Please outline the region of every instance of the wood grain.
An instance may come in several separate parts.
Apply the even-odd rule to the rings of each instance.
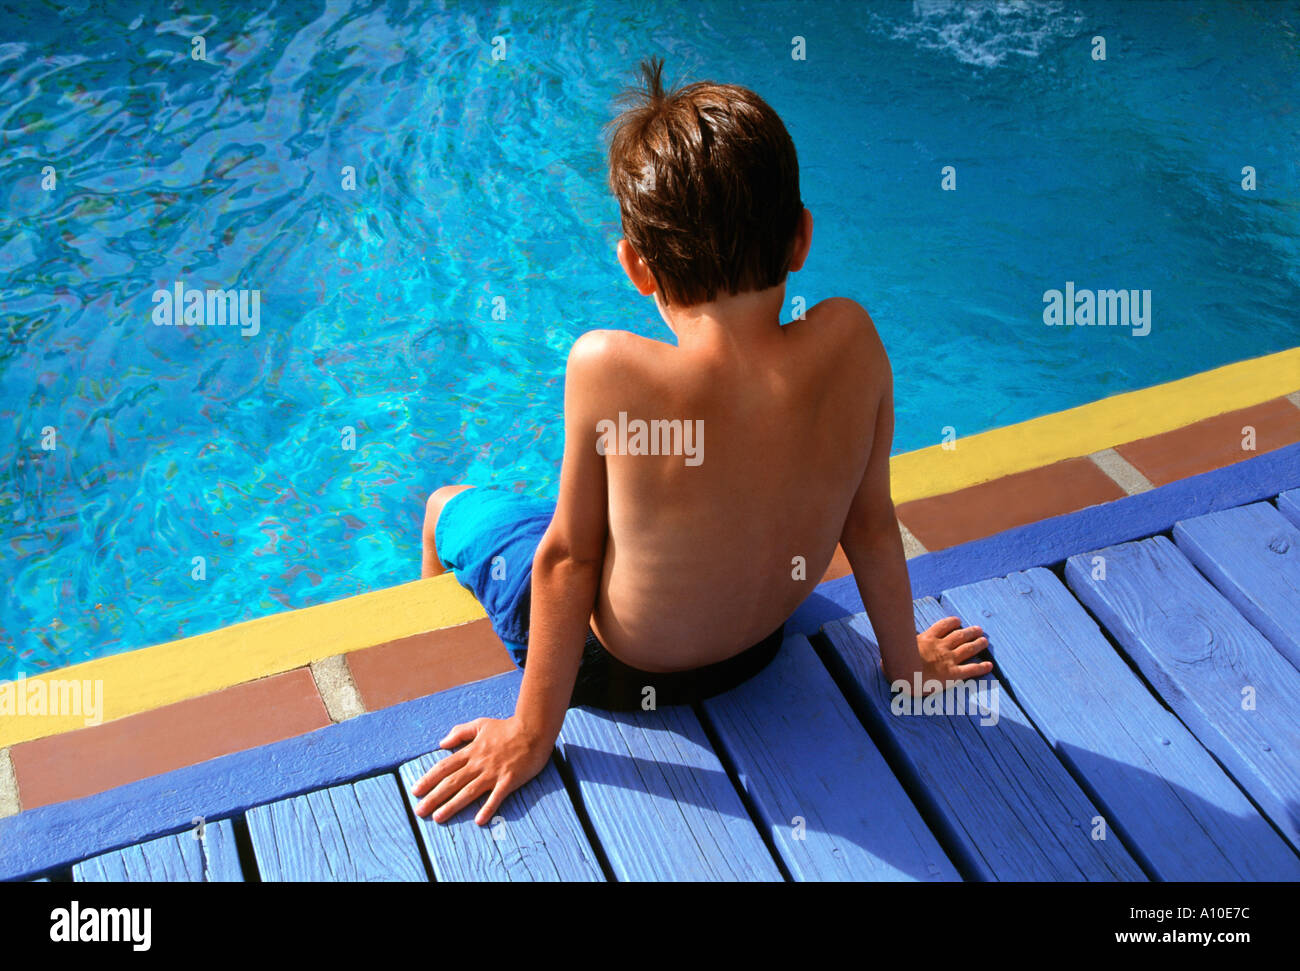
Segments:
[[[944,593],[944,608],[985,629],[997,672],[1039,731],[1101,809],[1104,816],[1152,878],[1163,880],[1300,880],[1300,861],[1192,733],[1147,690],[1084,610],[1050,571],[1035,568],[1006,578],[979,582]]]
[[[701,706],[789,873],[795,880],[910,881],[957,880],[961,878],[804,637],[791,635],[770,665],[741,686],[704,702]]]
[[[569,711],[559,739],[561,752],[576,781],[582,804],[615,878],[621,881],[779,881],[780,873],[691,708],[676,705],[653,711],[614,713],[579,707]]]
[[[604,879],[588,840],[554,763],[549,763],[543,772],[506,798],[493,821],[481,828],[473,821],[482,799],[444,824],[413,816],[417,800],[409,791],[427,771],[452,752],[438,750],[401,765],[399,774],[412,815],[438,881],[513,882],[532,881],[598,881]]]
[[[77,882],[241,882],[243,878],[231,821],[206,822],[201,829],[196,828],[98,856],[73,865],[73,879]]]
[[[1259,630],[1294,667],[1300,670],[1300,530],[1267,501],[1222,511],[1179,522],[1173,529],[1173,538],[1179,550],[1255,628]]]
[[[825,631],[851,685],[850,693],[876,737],[889,740],[887,751],[917,799],[941,828],[951,852],[975,879],[1006,881],[1144,880],[1145,876],[1118,839],[1097,824],[1101,814],[1068,773],[993,674],[951,688],[942,695],[943,707],[934,711],[903,703],[905,696],[892,691],[881,670],[879,649],[865,613],[827,626]],[[925,598],[914,603],[914,619],[918,633],[948,615],[933,598]]]
[[[1300,527],[1300,489],[1293,489],[1281,493],[1276,498],[1277,508],[1289,521]]]
[[[1300,847],[1300,685],[1300,674],[1206,581],[1166,537],[1159,536],[1071,557],[1066,564],[1066,580],[1073,592],[1103,624],[1145,676],[1149,684],[1223,766],[1295,848]],[[1104,558],[1105,578],[1094,578],[1094,557]]]
[[[422,881],[428,880],[395,776],[385,775],[314,792],[249,810],[246,819],[262,881],[369,882]]]

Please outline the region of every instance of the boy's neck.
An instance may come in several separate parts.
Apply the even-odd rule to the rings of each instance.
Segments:
[[[679,348],[704,353],[737,353],[781,335],[780,313],[785,300],[785,282],[778,285],[761,291],[751,291],[734,295],[723,295],[712,301],[687,307],[676,305],[664,307],[656,293],[656,304],[666,324],[675,335]]]

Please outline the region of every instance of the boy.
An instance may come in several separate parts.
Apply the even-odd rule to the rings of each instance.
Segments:
[[[627,709],[686,702],[731,688],[763,666],[780,646],[783,622],[813,589],[841,544],[880,644],[886,679],[953,681],[985,674],[992,664],[969,661],[988,645],[981,632],[949,617],[919,636],[914,631],[910,584],[888,483],[893,414],[890,364],[869,315],[852,299],[827,299],[782,327],[786,273],[801,269],[811,245],[812,217],[801,203],[795,147],[777,115],[753,91],[705,82],[665,93],[661,61],[641,65],[645,90],[626,95],[610,146],[610,184],[621,208],[623,235],[616,256],[634,287],[655,302],[678,342],[669,345],[617,330],[588,331],[573,344],[566,367],[565,443],[556,505],[494,489],[446,486],[429,497],[424,532],[424,576],[450,569],[477,595],[524,674],[514,716],[455,726],[440,747],[464,746],[433,768],[415,787],[419,814],[443,822],[483,795],[476,823],[489,823],[504,797],[544,769],[571,703]]]

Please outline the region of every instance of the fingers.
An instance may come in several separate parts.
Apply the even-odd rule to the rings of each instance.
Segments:
[[[470,803],[492,787],[492,778],[480,774],[462,788],[454,797],[434,813],[433,820],[442,824],[453,817]]]
[[[990,662],[978,662],[957,667],[953,669],[953,674],[960,679],[967,679],[984,676],[993,670],[993,664]]]
[[[434,795],[426,799],[417,806],[417,815],[426,816],[437,803],[437,790],[466,765],[470,754],[463,749],[455,754],[441,760],[427,772],[410,790],[412,795],[418,799],[432,792]],[[469,743],[474,739],[483,719],[476,720],[453,727],[440,744],[440,748],[446,749]]]
[[[951,662],[958,663],[966,661],[988,648],[988,637],[980,636],[952,650],[950,656]]]
[[[504,800],[516,787],[514,781],[508,777],[503,776],[497,783],[480,811],[475,818],[476,825],[482,826],[490,823],[499,807]]]
[[[416,784],[411,790],[412,795],[418,798],[423,796],[453,773],[465,765],[468,759],[468,753],[462,750],[440,761],[427,772]]]
[[[958,627],[943,637],[939,643],[942,648],[949,651],[955,650],[964,644],[981,637],[985,634],[981,627],[975,626],[969,627]]]
[[[480,718],[468,723],[464,723],[453,727],[446,737],[440,742],[440,748],[452,748],[470,741],[476,736],[481,723],[484,719]]]
[[[954,616],[945,618],[932,624],[926,633],[938,638],[943,638],[962,627],[961,622],[959,618]]]
[[[417,810],[420,814],[424,815],[440,806],[456,793],[482,773],[482,768],[465,764],[460,769],[444,778],[438,784],[421,803]]]

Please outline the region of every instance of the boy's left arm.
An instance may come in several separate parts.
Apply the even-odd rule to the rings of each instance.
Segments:
[[[445,822],[480,796],[489,795],[474,820],[481,826],[491,821],[502,800],[545,768],[558,737],[580,665],[585,637],[598,593],[608,529],[605,460],[595,447],[602,385],[609,379],[605,333],[595,330],[580,337],[571,350],[566,371],[565,398],[565,442],[556,512],[534,556],[527,661],[514,715],[506,719],[482,718],[454,727],[439,745],[443,749],[464,746],[431,769],[411,791],[420,801],[416,814]]]
[[[882,390],[878,401],[872,447],[866,469],[853,500],[840,539],[880,649],[883,672],[888,684],[909,683],[919,673],[925,682],[944,684],[984,675],[992,669],[991,663],[972,660],[989,645],[980,627],[963,627],[959,617],[946,617],[918,635],[915,630],[911,587],[902,540],[891,494],[889,461],[894,429],[892,376],[887,356],[872,327],[874,380]]]

